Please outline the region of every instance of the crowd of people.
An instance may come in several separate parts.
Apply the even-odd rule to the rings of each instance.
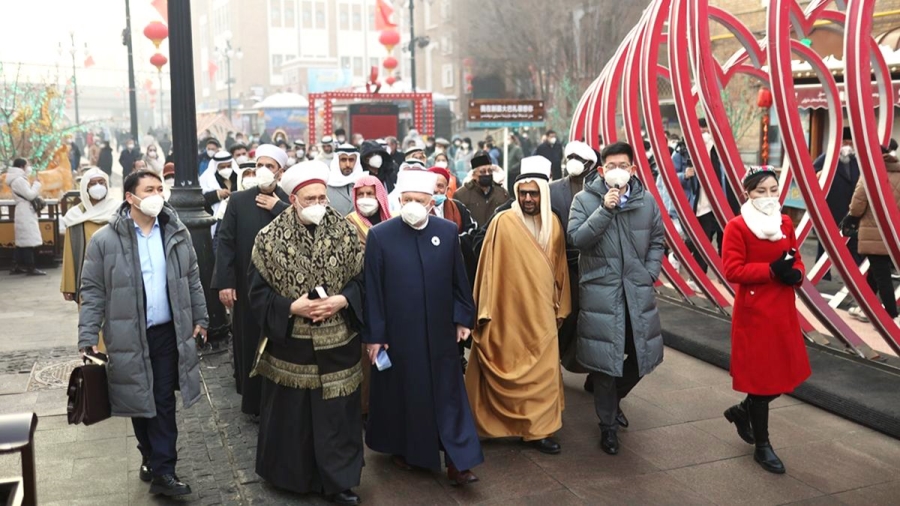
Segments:
[[[621,401],[662,362],[664,348],[655,290],[666,251],[661,210],[635,165],[634,148],[623,141],[605,145],[599,153],[582,141],[563,144],[552,130],[534,148],[513,135],[508,182],[491,138],[475,149],[469,139],[424,139],[413,131],[406,139],[367,140],[338,130],[309,148],[302,142],[245,143],[242,134],[200,140],[200,184],[207,209],[216,219],[210,231],[216,254],[211,286],[231,315],[235,388],[242,395],[241,411],[259,424],[256,472],[272,485],[299,493],[321,493],[337,504],[358,504],[364,444],[403,469],[442,469],[441,454],[450,484],[462,486],[479,481],[473,470],[484,460],[481,440],[516,437],[533,450],[558,455],[565,400],[561,369],[586,375],[584,388],[593,395],[602,452],[619,453],[618,429],[629,426]],[[80,306],[78,348],[85,354],[106,354],[112,415],[131,417],[142,458],[139,478],[150,483],[150,493],[177,496],[191,491],[177,476],[176,389],[187,408],[200,398],[197,343],[206,337],[207,309],[196,256],[187,230],[168,201],[175,169],[126,142],[120,156],[133,160],[124,178],[124,202],[109,198],[109,171],[91,167],[80,179],[81,203],[68,212],[61,292]],[[724,412],[742,440],[755,446],[754,458],[768,472],[785,472],[768,439],[768,405],[776,396],[791,392],[811,374],[794,302],[794,289],[807,275],[791,220],[781,213],[777,173],[769,167],[753,167],[743,179],[743,204],[719,235],[726,279],[737,286],[732,329],[732,386],[747,397]],[[887,255],[859,185],[848,203],[849,215],[859,218],[859,249],[880,273]],[[28,161],[16,160],[6,179],[23,200],[41,188],[27,183]],[[689,163],[679,170],[699,214],[704,204]],[[896,199],[900,200],[900,163],[892,150],[884,148]],[[34,273],[24,241],[17,269]]]

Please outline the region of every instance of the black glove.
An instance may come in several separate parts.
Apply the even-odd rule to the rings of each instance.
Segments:
[[[794,286],[800,284],[803,278],[802,274],[798,269],[794,268],[790,268],[786,273],[778,278],[781,282],[785,284],[790,286]]]
[[[840,227],[841,231],[841,235],[845,237],[852,237],[858,235],[859,228],[860,218],[852,216],[848,214],[841,220]]]
[[[783,276],[787,275],[792,268],[795,261],[795,257],[788,258],[788,253],[786,250],[779,258],[770,264],[770,269],[774,278],[781,280]]]

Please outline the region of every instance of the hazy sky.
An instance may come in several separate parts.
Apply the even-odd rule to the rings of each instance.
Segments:
[[[127,86],[127,49],[121,43],[121,33],[125,26],[125,0],[0,0],[4,21],[0,34],[0,59],[7,80],[15,76],[16,64],[21,63],[21,72],[28,80],[46,80],[60,74],[63,79],[71,77],[70,32],[74,32],[77,49],[76,62],[79,85],[94,85]],[[157,72],[148,60],[156,51],[155,47],[141,32],[150,21],[161,19],[149,0],[130,0],[135,66],[138,79],[156,76]],[[95,62],[93,67],[84,69],[84,44]],[[168,58],[168,46],[165,41],[159,51]],[[59,43],[63,43],[63,55],[59,54]]]

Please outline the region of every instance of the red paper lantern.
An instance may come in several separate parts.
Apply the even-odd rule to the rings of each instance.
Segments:
[[[389,28],[382,31],[379,36],[379,43],[385,46],[390,53],[396,45],[400,42],[400,34],[394,29]]]
[[[150,57],[150,63],[155,66],[160,73],[163,66],[167,64],[168,60],[165,56],[159,53],[157,53]]]
[[[168,29],[166,25],[159,21],[151,21],[145,28],[143,32],[146,37],[152,41],[158,50],[162,41],[168,37]]]
[[[389,70],[393,70],[393,69],[397,68],[398,64],[399,63],[397,59],[391,56],[388,56],[382,63],[383,67]]]
[[[387,84],[390,86],[391,86],[398,80],[393,76],[388,76],[385,80],[386,84]]]
[[[466,73],[468,74],[465,74],[465,81],[470,83],[473,80],[473,76],[474,75]]]
[[[773,100],[771,92],[768,88],[763,87],[759,89],[757,100],[758,107],[767,109],[771,107],[773,103]]]
[[[469,93],[471,93],[473,90],[473,86],[470,84],[469,83],[466,87],[466,91]]]

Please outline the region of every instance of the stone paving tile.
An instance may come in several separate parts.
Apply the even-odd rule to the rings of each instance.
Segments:
[[[563,485],[526,456],[534,451],[511,450],[501,453],[494,453],[474,470],[482,481],[474,486],[452,487],[446,479],[439,480],[447,494],[459,504],[473,504],[502,499],[513,499],[523,496],[563,489]]]
[[[628,446],[623,444],[618,456],[609,456],[601,451],[598,437],[596,441],[564,446],[561,454],[555,455],[547,455],[537,452],[526,453],[527,457],[533,461],[551,477],[570,489],[589,484],[595,485],[612,482],[626,477],[652,473],[660,471],[657,467],[631,450]]]
[[[853,506],[896,506],[900,500],[900,480],[843,492],[834,496],[842,504]]]
[[[716,437],[688,424],[682,424],[640,431],[623,431],[620,435],[620,443],[661,469],[667,470],[730,458],[742,455],[742,451],[720,441]]]
[[[862,452],[846,446],[838,440],[793,447],[778,452],[790,475],[824,493],[830,494],[878,484],[894,480],[900,477],[900,460],[892,466]]]
[[[0,395],[24,393],[27,389],[30,377],[29,374],[19,373],[0,373]]]
[[[597,486],[578,487],[572,491],[575,495],[584,500],[586,504],[615,506],[620,505],[653,505],[666,506],[699,505],[706,506],[715,504],[697,493],[665,473],[654,473],[645,475],[632,477]]]
[[[672,414],[681,422],[687,422],[721,417],[724,410],[740,398],[734,395],[728,395],[712,386],[706,386],[666,392],[661,392],[649,389],[640,389],[640,385],[629,396],[634,395],[644,399],[663,410]]]
[[[712,502],[725,505],[772,505],[789,503],[819,496],[824,494],[791,476],[790,471],[785,475],[775,475],[760,469],[751,456],[737,458],[724,460],[668,471],[667,474]]]
[[[585,501],[581,499],[571,491],[566,489],[561,489],[552,491],[518,497],[511,499],[505,499],[484,503],[493,506],[576,506],[595,503]]]

